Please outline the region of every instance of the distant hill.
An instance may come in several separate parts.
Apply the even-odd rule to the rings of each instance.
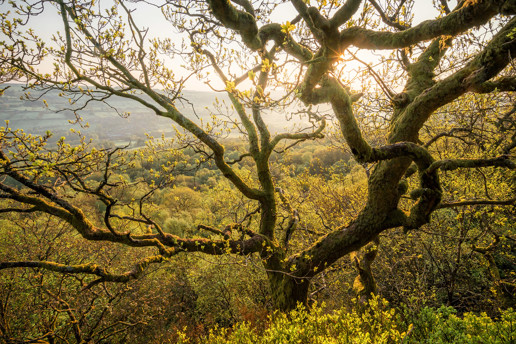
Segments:
[[[174,135],[173,122],[169,119],[157,116],[142,105],[134,101],[114,96],[107,101],[109,105],[99,102],[90,102],[86,108],[79,113],[84,123],[88,123],[89,128],[81,128],[82,132],[88,136],[100,140],[110,141],[116,144],[125,144],[130,141],[134,143],[143,141],[147,134],[157,137],[162,135],[169,136]],[[53,132],[55,137],[66,136],[71,128],[80,128],[77,124],[70,124],[77,119],[71,110],[57,111],[71,107],[66,97],[59,97],[58,91],[51,91],[43,95],[39,101],[22,100],[23,90],[20,85],[11,84],[0,98],[0,126],[4,126],[5,121],[9,119],[9,126],[13,128],[20,128],[32,134],[42,134],[49,130]],[[185,90],[182,95],[190,102],[177,102],[176,107],[196,123],[211,121],[211,114],[227,113],[226,107],[222,105],[224,101],[229,106],[229,100],[225,94],[210,92]],[[272,132],[284,130],[293,124],[287,121],[288,114],[270,112],[263,114]],[[219,98],[219,108],[213,104]],[[130,113],[127,117],[120,116],[117,111],[121,114]],[[49,104],[48,108],[43,104],[43,99]],[[35,92],[31,91],[31,96],[39,95]]]

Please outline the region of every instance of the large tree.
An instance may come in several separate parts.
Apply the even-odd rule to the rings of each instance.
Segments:
[[[285,6],[285,1],[211,0],[207,1],[117,2],[110,7],[100,2],[71,0],[13,1],[13,12],[1,14],[3,36],[1,40],[2,82],[25,81],[28,87],[43,90],[58,89],[79,112],[87,112],[89,101],[107,101],[115,95],[143,105],[158,116],[167,117],[194,139],[188,142],[214,164],[241,195],[256,204],[260,216],[257,224],[247,228],[244,221],[219,229],[204,223],[198,228],[214,233],[218,239],[180,237],[164,232],[159,223],[146,214],[142,201],[130,217],[117,212],[129,203],[117,199],[111,173],[114,152],[69,147],[61,142],[56,151],[45,151],[45,139],[30,138],[6,129],[1,135],[1,198],[10,202],[1,212],[43,212],[64,220],[86,240],[112,242],[137,248],[155,248],[157,252],[134,264],[134,268],[123,274],[112,273],[93,262],[79,265],[43,260],[7,261],[0,263],[0,268],[35,267],[61,272],[97,275],[98,282],[124,282],[139,276],[149,264],[160,263],[177,254],[200,252],[210,255],[247,255],[258,253],[269,280],[275,306],[284,310],[306,301],[311,280],[342,257],[372,242],[384,231],[396,227],[414,231],[429,222],[431,214],[438,209],[473,204],[514,205],[514,198],[443,201],[440,171],[488,167],[515,169],[512,153],[516,143],[512,93],[515,89],[514,60],[516,53],[516,2],[509,0],[462,0],[451,9],[447,1],[435,1],[436,18],[412,25],[414,11],[418,9],[415,1],[357,1],[290,0],[290,17],[277,24],[269,19]],[[271,172],[271,157],[300,141],[322,138],[328,119],[314,108],[319,104],[338,125],[339,135],[358,163],[371,165],[366,204],[353,221],[336,226],[306,248],[288,246],[299,220],[299,213],[288,204],[288,196]],[[252,176],[242,175],[235,167],[212,126],[187,117],[177,104],[185,100],[181,92],[185,81],[173,72],[179,58],[183,58],[190,72],[228,96],[236,116],[226,118],[245,138],[248,149],[237,160],[252,160]],[[486,111],[482,128],[450,120],[450,128],[442,128],[442,118],[455,107],[479,108],[471,94],[490,95],[497,111]],[[283,133],[272,133],[263,116],[269,110],[288,111],[302,103],[313,126]],[[169,38],[148,38],[149,31],[139,27],[136,14],[145,6],[156,6],[171,25]],[[464,140],[469,135],[473,149],[461,159],[436,159],[435,143],[445,136]],[[62,29],[48,42],[39,37],[37,27],[26,30],[34,18],[51,11],[58,12]],[[102,223],[91,218],[71,196],[81,193],[97,198],[106,205]],[[378,83],[370,90],[351,79],[349,66],[362,70]],[[489,148],[474,138],[479,130],[493,130]],[[153,232],[122,231],[129,222],[150,226]],[[371,122],[382,128],[370,143]],[[277,219],[284,210],[290,212],[288,226]],[[38,65],[52,60],[54,70],[42,70]],[[91,171],[101,177],[91,181]],[[375,58],[378,64],[365,62]]]

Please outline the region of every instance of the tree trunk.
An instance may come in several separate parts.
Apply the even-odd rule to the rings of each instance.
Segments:
[[[377,237],[362,250],[362,252],[355,252],[351,255],[356,265],[357,271],[358,273],[354,281],[353,288],[356,292],[359,304],[364,305],[370,300],[372,296],[377,294],[377,285],[371,266],[375,259],[378,252],[379,238]]]
[[[299,304],[307,305],[307,300],[309,284],[309,279],[305,278],[300,278],[289,275],[287,273],[278,271],[268,272],[269,284],[271,288],[271,293],[272,299],[275,309],[283,311],[288,311],[294,309]]]

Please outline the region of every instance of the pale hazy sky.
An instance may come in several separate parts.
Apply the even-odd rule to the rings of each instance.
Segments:
[[[157,37],[170,37],[176,36],[179,42],[182,38],[177,34],[169,23],[165,21],[158,8],[150,6],[141,6],[137,4],[127,4],[136,9],[133,15],[137,25],[149,28],[148,38]],[[43,14],[31,19],[31,25],[40,36],[49,38],[57,31],[62,31],[62,21],[54,8],[49,8]],[[435,18],[437,12],[432,5],[432,0],[417,0],[414,11],[415,15],[414,22],[416,24],[424,20]],[[275,21],[281,23],[292,19],[297,15],[291,4],[288,2],[278,7],[271,18]],[[210,90],[205,84],[192,77],[187,85],[187,89],[206,90]],[[52,61],[47,61],[42,67],[42,69],[50,69],[52,65]],[[7,6],[5,4],[0,6],[0,10],[5,11]],[[450,7],[454,7],[456,0],[450,2]],[[179,75],[183,74],[177,68],[175,72]]]

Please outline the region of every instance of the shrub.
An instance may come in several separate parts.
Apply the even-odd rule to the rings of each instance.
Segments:
[[[324,313],[323,307],[315,306],[309,310],[301,306],[288,313],[276,312],[269,317],[267,324],[263,330],[258,330],[246,322],[238,323],[231,328],[213,328],[206,337],[201,338],[199,342],[212,344],[251,343],[267,344],[272,343],[330,343],[353,344],[426,343],[438,344],[443,343],[456,343],[508,344],[516,342],[516,312],[510,309],[501,312],[501,317],[494,321],[484,313],[480,314],[467,313],[461,318],[452,307],[442,307],[435,309],[426,307],[413,317],[402,320],[401,313],[393,308],[389,308],[387,301],[373,297],[365,310],[350,310],[342,309],[329,313]],[[179,333],[179,343],[193,343],[192,339],[187,338],[183,333]]]

